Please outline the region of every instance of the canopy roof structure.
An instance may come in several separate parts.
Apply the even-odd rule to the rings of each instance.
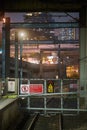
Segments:
[[[87,6],[87,1],[85,0],[80,1],[78,0],[14,0],[16,1],[12,0],[8,0],[10,1],[5,0],[1,0],[0,5],[0,11],[4,11],[4,12],[8,11],[11,12],[11,11],[15,12],[18,11],[16,12],[21,11],[77,11],[81,9],[82,7]]]

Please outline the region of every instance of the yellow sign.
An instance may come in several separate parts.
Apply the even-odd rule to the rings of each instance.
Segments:
[[[48,89],[49,94],[50,93],[54,92],[54,88],[53,88],[52,84],[49,84]]]

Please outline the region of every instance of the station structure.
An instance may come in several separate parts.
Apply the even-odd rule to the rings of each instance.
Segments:
[[[2,74],[0,81],[0,130],[6,130],[11,127],[11,124],[15,126],[14,121],[18,121],[21,116],[25,110],[30,114],[40,113],[45,115],[50,113],[50,115],[56,113],[61,113],[61,120],[64,114],[68,116],[73,115],[74,118],[71,119],[71,123],[73,120],[78,125],[78,121],[75,118],[82,119],[87,120],[86,116],[87,110],[87,0],[77,1],[79,0],[31,0],[33,1],[26,0],[16,1],[9,0],[9,2],[4,0],[4,1],[1,0],[0,9],[0,21],[6,12],[43,12],[47,13],[50,12],[52,13],[63,12],[67,15],[73,19],[73,21],[65,22],[67,23],[61,22],[62,23],[52,21],[50,22],[45,21],[45,23],[42,22],[38,23],[11,23],[9,17],[6,17],[2,27],[2,55],[0,59],[2,59],[2,64],[0,61],[0,67]],[[64,37],[62,37],[64,41],[61,41],[61,39],[55,39],[55,46],[54,50],[59,52],[58,54],[60,59],[60,45],[56,44],[62,42],[70,43],[71,45],[79,43],[79,47],[75,48],[68,48],[68,50],[74,53],[79,49],[79,60],[77,57],[79,68],[79,79],[69,79],[62,76],[60,71],[64,72],[65,77],[65,71],[62,69],[61,64],[56,65],[56,72],[59,72],[55,79],[54,77],[51,78],[47,78],[48,74],[43,72],[49,70],[49,76],[54,76],[50,72],[50,67],[46,68],[46,66],[42,67],[42,63],[41,59],[39,65],[28,64],[21,60],[24,58],[22,57],[23,51],[23,41],[21,41],[19,46],[18,32],[15,30],[15,38],[13,42],[10,38],[10,32],[13,28],[16,29],[24,29],[28,28],[35,31],[35,29],[40,31],[41,29],[47,32],[49,38],[49,33],[47,29],[72,28],[79,28],[79,39],[69,40],[64,40]],[[39,45],[43,46],[41,45],[45,44],[45,46],[49,44],[54,44],[54,41],[51,39],[46,39],[42,41],[38,40],[38,45],[34,38],[34,40],[27,40],[26,43],[31,42],[31,44],[37,44],[37,49]],[[79,19],[71,16],[69,12],[79,12]],[[10,58],[10,52],[13,51],[10,47],[12,44],[14,47],[14,58]],[[31,72],[27,73],[26,74],[27,70],[31,70],[35,76],[35,77],[31,78]],[[49,51],[48,48],[45,48],[40,51]],[[51,66],[51,70],[54,71],[54,67]],[[65,51],[65,48],[62,48],[62,51]],[[62,119],[61,125],[63,125],[63,121]],[[53,49],[50,48],[50,51],[53,51]],[[20,60],[18,59],[20,53]],[[40,58],[41,58],[42,54],[41,52]],[[81,120],[81,123],[83,124],[83,121]],[[36,76],[39,78],[35,78]]]
[[[27,104],[25,107],[26,109],[33,110],[44,110],[44,112],[51,111],[61,111],[59,112],[68,111],[73,111],[77,112],[82,111],[87,111],[87,64],[87,35],[87,7],[85,6],[77,5],[78,8],[80,16],[80,21],[76,22],[72,22],[66,23],[63,22],[59,23],[34,23],[10,23],[10,19],[8,18],[6,18],[6,20],[4,24],[3,23],[2,34],[2,50],[3,48],[2,55],[2,82],[5,86],[5,95],[7,95],[10,91],[12,95],[16,94],[19,98],[23,98],[26,100]],[[10,62],[10,29],[12,29],[13,28],[18,28],[16,29],[27,28],[49,28],[47,29],[53,28],[51,29],[60,28],[79,28],[80,36],[79,35],[80,51],[79,65],[80,67],[80,76],[79,80],[71,79],[45,79],[39,78],[41,79],[23,79],[22,74],[22,67],[21,65],[20,72],[20,78],[18,75],[18,34],[19,33],[15,32],[15,77],[13,78],[9,78]],[[50,99],[52,99],[53,97],[57,103],[58,101],[58,103],[57,107],[53,106],[51,108],[51,104],[50,103],[50,107],[47,105]],[[39,104],[41,101],[42,105],[40,106],[33,106],[32,103],[34,100],[38,102]],[[22,44],[20,44],[20,55],[22,55],[22,48]],[[68,100],[69,106],[67,106],[67,102]],[[22,62],[22,56],[20,58]],[[46,41],[44,41],[44,42],[46,45]],[[50,7],[52,7],[51,4]],[[5,7],[6,8],[9,6]]]

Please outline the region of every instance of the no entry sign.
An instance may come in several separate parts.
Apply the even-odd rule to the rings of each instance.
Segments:
[[[23,94],[28,94],[29,92],[29,85],[27,84],[21,84],[20,89],[20,93]]]
[[[20,89],[20,93],[23,94],[39,94],[43,93],[43,84],[21,84]]]

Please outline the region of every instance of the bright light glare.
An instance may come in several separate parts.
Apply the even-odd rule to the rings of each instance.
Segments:
[[[24,32],[21,32],[20,35],[22,37],[26,36],[25,35]]]
[[[3,17],[3,23],[7,22],[6,21],[5,17],[4,19]]]
[[[19,31],[19,38],[23,40],[25,40],[26,36],[26,33],[21,31],[20,33]]]

